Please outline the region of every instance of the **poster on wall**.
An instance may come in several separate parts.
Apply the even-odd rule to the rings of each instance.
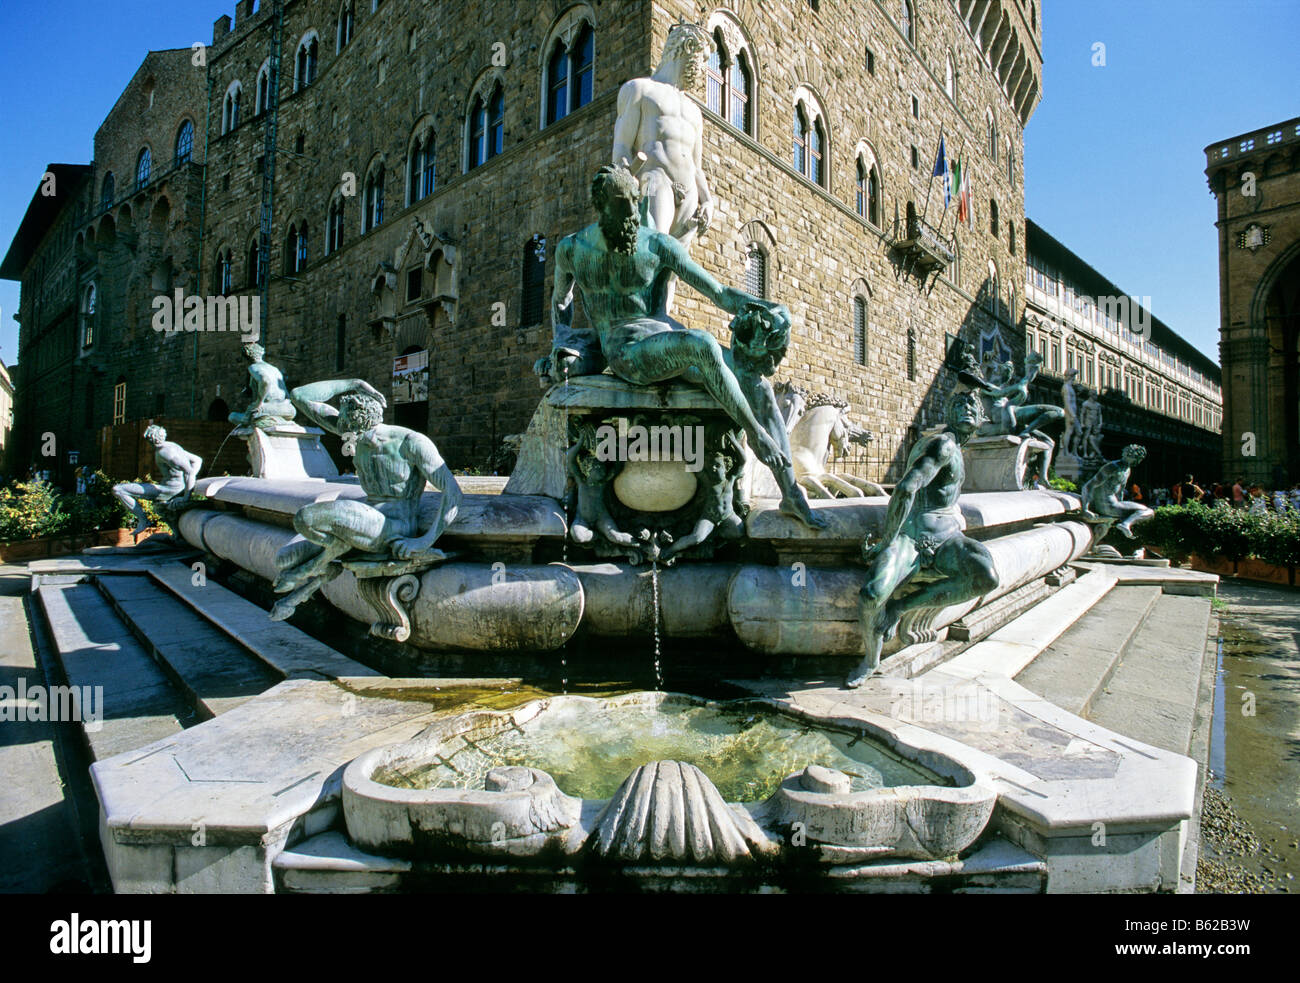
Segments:
[[[392,400],[393,404],[428,402],[428,353],[426,349],[394,358],[393,367]]]

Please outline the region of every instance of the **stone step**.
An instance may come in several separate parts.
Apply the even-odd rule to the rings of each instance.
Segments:
[[[325,679],[382,675],[376,671],[342,654],[286,622],[271,621],[266,610],[206,577],[196,583],[191,567],[181,562],[152,567],[150,577],[206,620],[242,645],[285,678]]]
[[[102,709],[102,720],[93,721],[86,712],[79,724],[93,761],[102,760],[176,734],[201,719],[182,693],[134,636],[92,584],[75,584],[42,584],[36,592],[63,675],[70,687],[101,687],[102,700],[91,701]]]
[[[1014,678],[1016,682],[1075,715],[1086,717],[1091,704],[1110,679],[1130,643],[1161,596],[1161,587],[1144,585],[1115,587]]]
[[[1162,594],[1131,641],[1104,690],[1094,698],[1088,718],[1109,729],[1153,746],[1188,755],[1195,722],[1202,665],[1206,653],[1212,600],[1206,596]]]
[[[95,579],[96,586],[122,620],[186,696],[202,718],[209,719],[227,711],[279,683],[285,677],[145,574],[133,576],[102,576]]]

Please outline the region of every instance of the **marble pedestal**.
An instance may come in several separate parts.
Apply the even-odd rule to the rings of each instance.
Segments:
[[[318,428],[308,428],[289,423],[266,429],[251,427],[241,427],[234,432],[248,443],[248,454],[253,477],[294,480],[310,479],[329,480],[339,477],[339,472],[320,441],[323,431]]]
[[[963,492],[1019,491],[1032,490],[1027,480],[1036,469],[1045,486],[1053,448],[1048,443],[1034,438],[1022,438],[1011,435],[973,437],[963,447],[966,476],[963,486]]]

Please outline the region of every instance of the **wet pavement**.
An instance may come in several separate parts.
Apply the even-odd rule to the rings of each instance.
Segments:
[[[1300,893],[1300,589],[1225,579],[1219,589],[1220,639],[1216,677],[1215,714],[1210,746],[1209,777],[1202,814],[1202,837],[1197,883],[1197,892],[1262,893]]]

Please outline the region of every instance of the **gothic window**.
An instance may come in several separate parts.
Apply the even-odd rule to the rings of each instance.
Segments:
[[[182,124],[177,134],[175,148],[175,164],[178,166],[190,161],[192,157],[194,134],[194,125],[188,118]]]
[[[853,300],[853,319],[854,359],[857,364],[865,366],[867,362],[867,328],[868,324],[867,317],[868,308],[866,299],[860,296],[855,296]]]
[[[990,232],[995,237],[999,235],[998,208],[997,203],[994,199],[990,199],[989,204]]]
[[[148,147],[144,147],[140,152],[137,159],[136,170],[136,190],[143,188],[148,184],[150,178],[151,168],[151,153]]]
[[[913,6],[910,0],[900,0],[899,7],[899,29],[910,43],[915,44],[915,30]]]
[[[341,52],[347,45],[353,36],[354,18],[354,3],[348,2],[341,7],[338,15],[336,31],[336,52]]]
[[[224,247],[217,252],[213,274],[213,287],[216,294],[223,296],[228,295],[232,288],[232,259],[230,249]]]
[[[268,59],[258,72],[255,96],[255,116],[260,116],[268,110],[270,99],[270,68]]]
[[[1010,139],[1008,139],[1006,152],[1007,172],[1008,181],[1011,187],[1014,188],[1016,179],[1015,166],[1015,158]]]
[[[748,53],[743,50],[729,52],[721,29],[714,31],[713,50],[709,57],[706,69],[706,95],[708,108],[720,116],[735,128],[751,135],[753,131],[751,106],[753,93],[753,78]]]
[[[232,82],[225,95],[223,102],[221,131],[223,135],[236,128],[239,124],[242,89],[240,82]]]
[[[810,133],[809,154],[809,177],[815,184],[824,184],[824,166],[823,162],[824,146],[824,134],[820,119],[815,119]]]
[[[807,168],[806,162],[809,131],[809,126],[807,118],[803,111],[802,106],[796,104],[793,121],[793,163],[795,170],[801,174],[806,174]]]
[[[263,281],[263,273],[260,260],[261,255],[259,238],[255,236],[249,245],[247,256],[247,277],[246,282],[248,287],[260,287]]]
[[[326,245],[325,251],[327,255],[334,253],[342,247],[344,230],[344,209],[345,199],[341,196],[336,196],[330,204],[327,218]]]
[[[949,97],[955,102],[957,97],[956,88],[956,79],[953,58],[950,51],[946,57],[945,86],[945,91]]]
[[[879,227],[881,223],[881,184],[879,170],[873,155],[865,152],[858,157],[856,172],[856,188],[855,205],[857,213],[873,225]]]
[[[998,138],[996,125],[991,110],[986,113],[986,125],[987,151],[991,160],[996,164],[998,157]]]
[[[94,343],[97,296],[96,286],[92,283],[88,285],[83,293],[82,308],[82,348],[90,348]]]
[[[545,125],[553,124],[591,101],[593,94],[594,70],[594,32],[589,24],[584,23],[579,31],[568,42],[562,36],[555,40],[548,62],[544,90],[546,94]]]
[[[111,207],[115,196],[115,179],[113,174],[110,170],[104,177],[101,191],[100,202],[101,209]]]
[[[766,298],[767,284],[767,255],[761,246],[756,243],[751,243],[747,251],[744,275],[744,286],[746,291],[752,295],[761,298]]]
[[[436,167],[436,148],[433,130],[427,127],[414,138],[408,157],[408,205],[431,195],[435,189]]]
[[[299,91],[313,83],[316,77],[319,47],[317,38],[314,32],[310,32],[300,43],[297,52],[295,67],[295,92]]]
[[[524,246],[523,257],[521,311],[521,326],[528,326],[541,323],[544,317],[545,298],[544,289],[547,240],[544,235],[536,234]]]
[[[376,165],[368,175],[364,186],[363,199],[362,233],[366,232],[382,224],[384,215],[384,173],[382,165]]]
[[[793,163],[796,170],[815,184],[826,186],[826,135],[822,112],[811,100],[811,96],[800,96],[796,101],[793,119]]]
[[[1014,255],[1016,250],[1016,233],[1014,223],[1010,222],[1008,223],[1009,245],[1009,252]]]
[[[307,230],[306,223],[296,223],[290,225],[286,243],[285,266],[286,274],[298,274],[305,270],[307,263]]]
[[[989,311],[995,318],[999,315],[1000,292],[999,274],[995,264],[991,259],[988,264],[988,272],[987,293],[986,304]]]
[[[486,98],[481,95],[476,97],[472,105],[469,122],[469,145],[468,168],[474,168],[502,152],[504,148],[504,92],[501,84],[497,83]]]

